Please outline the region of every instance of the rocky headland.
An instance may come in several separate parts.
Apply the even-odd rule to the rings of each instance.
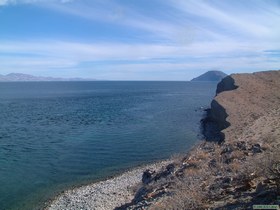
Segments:
[[[157,167],[147,166],[122,175],[113,179],[68,191],[55,199],[47,209],[252,209],[253,205],[260,204],[280,205],[280,87],[280,71],[267,71],[250,74],[234,74],[226,77],[217,85],[217,94],[211,104],[211,108],[207,110],[207,114],[202,121],[202,128],[206,139],[194,146],[187,154],[176,157],[172,161],[160,163]]]

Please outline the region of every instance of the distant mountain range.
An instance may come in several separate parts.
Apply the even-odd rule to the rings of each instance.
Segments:
[[[197,77],[192,79],[191,81],[211,81],[216,82],[220,81],[225,77],[228,75],[221,71],[209,71]]]
[[[61,78],[47,77],[35,76],[27,74],[17,73],[9,73],[11,74],[3,75],[0,74],[0,82],[18,81],[54,81],[93,81],[97,79],[93,79],[77,78]]]

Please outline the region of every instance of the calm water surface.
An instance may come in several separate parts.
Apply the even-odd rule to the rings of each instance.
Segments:
[[[203,112],[195,110],[202,106],[208,106],[214,95],[216,83],[166,82],[25,82],[17,82],[15,83],[0,83],[0,209],[34,209],[43,205],[46,200],[67,187],[100,179],[137,165],[167,158],[172,154],[185,151],[195,143],[199,129],[199,122]]]

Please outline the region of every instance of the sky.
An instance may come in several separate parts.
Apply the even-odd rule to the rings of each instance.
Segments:
[[[95,78],[101,80],[189,80],[209,70],[219,70],[228,74],[280,69],[280,0],[135,0],[0,0],[0,74],[8,74],[13,72],[30,74],[38,76]]]

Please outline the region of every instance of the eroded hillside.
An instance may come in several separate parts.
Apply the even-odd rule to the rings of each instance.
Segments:
[[[217,94],[212,103],[205,123],[216,123],[215,130],[220,129],[222,136],[222,141],[204,141],[196,146],[187,154],[180,157],[174,158],[174,162],[157,172],[150,170],[143,172],[142,184],[135,188],[135,197],[131,202],[116,209],[251,209],[254,204],[280,204],[279,198],[280,194],[280,71],[269,71],[250,74],[233,74],[223,79],[218,85]],[[213,132],[218,135],[217,131]]]

